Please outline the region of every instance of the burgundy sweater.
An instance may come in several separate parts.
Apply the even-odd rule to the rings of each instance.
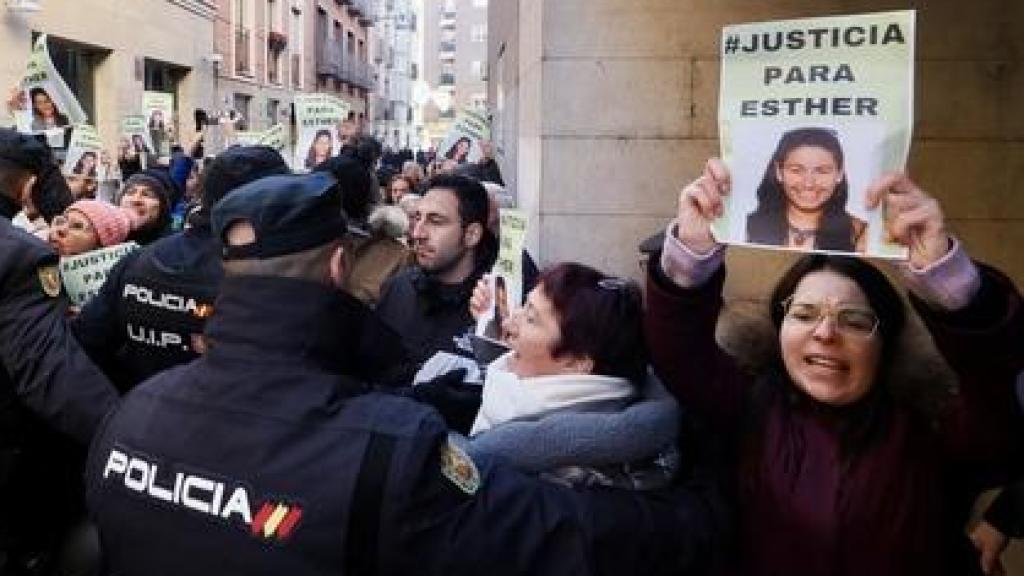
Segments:
[[[1024,362],[1024,306],[1012,283],[996,271],[979,265],[983,286],[964,310],[941,314],[914,300],[941,353],[960,378],[960,391],[938,417],[926,419],[893,401],[887,402],[879,431],[853,461],[841,457],[840,432],[848,415],[842,410],[828,410],[805,398],[794,402],[792,393],[754,394],[755,384],[716,343],[713,333],[722,304],[723,269],[696,289],[681,289],[666,278],[653,257],[648,285],[647,340],[657,373],[685,408],[704,418],[713,432],[726,441],[729,470],[735,473],[732,491],[737,503],[738,548],[733,559],[737,572],[746,575],[930,575],[978,573],[978,563],[964,531],[971,504],[981,489],[1001,483],[1021,434],[1020,423],[1015,419],[1013,381]]]

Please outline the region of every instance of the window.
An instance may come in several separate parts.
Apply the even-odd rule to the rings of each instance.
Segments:
[[[473,26],[471,30],[471,41],[481,43],[487,41],[487,24],[479,24]]]
[[[472,77],[477,80],[484,80],[486,77],[486,66],[485,62],[477,60],[471,61],[471,67]]]
[[[245,76],[252,76],[252,53],[253,47],[252,40],[251,19],[253,15],[247,8],[248,0],[236,0],[233,4],[234,28],[234,68],[235,74]]]
[[[488,0],[473,0],[472,4],[474,8],[487,8],[488,6]]]
[[[293,8],[290,26],[290,40],[289,44],[291,52],[291,83],[294,88],[302,88],[302,54],[301,52],[303,43],[302,26],[302,12]]]
[[[484,93],[474,93],[470,99],[471,107],[479,111],[486,111],[487,107],[487,95]]]
[[[91,123],[95,125],[96,121],[94,101],[94,75],[96,66],[101,62],[108,52],[82,46],[77,44],[67,43],[53,36],[48,36],[48,45],[51,57],[55,67],[78,100]],[[37,34],[33,33],[33,43],[37,38]],[[146,90],[154,90],[147,85]]]
[[[268,126],[272,126],[277,122],[280,108],[280,101],[275,99],[267,99],[266,113],[268,122]]]
[[[235,93],[233,96],[233,109],[240,114],[241,118],[236,128],[239,130],[247,130],[250,123],[250,105],[252,98],[250,95],[239,93]]]

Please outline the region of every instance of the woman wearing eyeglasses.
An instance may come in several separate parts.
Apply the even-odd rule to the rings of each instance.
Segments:
[[[76,201],[67,208],[64,213],[55,217],[52,222],[49,233],[49,243],[60,256],[72,256],[125,242],[134,225],[133,215],[127,210],[102,201],[86,199]]]
[[[670,226],[660,258],[652,265],[648,284],[647,339],[655,370],[683,405],[697,413],[726,441],[729,471],[738,513],[737,572],[744,574],[861,574],[882,575],[978,573],[978,562],[964,531],[971,503],[980,490],[998,481],[1021,434],[1014,410],[1013,380],[1024,363],[1024,316],[1020,294],[1003,274],[969,259],[961,245],[947,234],[940,205],[903,174],[886,175],[869,188],[869,204],[885,204],[888,234],[910,249],[910,261],[899,267],[915,308],[959,380],[959,389],[936,415],[922,412],[895,396],[891,374],[899,363],[909,361],[898,344],[906,320],[902,299],[883,274],[866,262],[850,257],[816,255],[803,257],[785,273],[769,297],[770,317],[777,336],[777,352],[770,368],[756,376],[747,375],[715,342],[715,327],[722,304],[724,248],[711,237],[709,223],[720,214],[731,184],[725,164],[711,159],[701,177],[681,190],[677,220]]]
[[[806,127],[788,131],[781,138],[769,162],[757,191],[757,208],[747,218],[747,240],[753,243],[805,249],[815,249],[848,252],[864,252],[866,223],[848,213],[845,208],[849,197],[848,180],[845,172],[843,151],[835,131],[823,128]]]

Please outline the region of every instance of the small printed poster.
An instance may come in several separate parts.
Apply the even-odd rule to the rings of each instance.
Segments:
[[[517,209],[500,209],[500,228],[499,251],[495,264],[487,278],[491,289],[492,305],[489,311],[478,319],[475,335],[499,341],[503,332],[503,322],[507,320],[513,308],[518,308],[523,297],[523,275],[522,262],[527,220],[526,213]]]
[[[149,155],[153,153],[154,149],[153,143],[150,137],[147,120],[145,116],[141,115],[129,115],[122,118],[121,133],[122,137],[126,139],[130,147],[138,154]]]
[[[458,164],[478,162],[483,156],[483,150],[480,144],[481,140],[490,140],[491,134],[489,123],[484,113],[470,109],[463,109],[458,115],[447,135],[438,148],[440,159],[453,160]]]
[[[90,299],[96,295],[106,279],[111,269],[121,258],[140,247],[132,241],[87,252],[75,256],[61,257],[60,262],[60,274],[67,294],[72,305],[78,307],[84,306]]]
[[[296,113],[296,122],[298,133],[292,168],[297,171],[308,171],[338,153],[341,147],[341,141],[338,129],[341,122],[347,118],[350,106],[344,100],[328,94],[305,94],[295,96],[294,102]]]
[[[864,199],[869,185],[886,172],[905,169],[912,133],[915,24],[915,11],[908,10],[848,16],[816,18],[727,26],[722,31],[719,118],[721,157],[730,170],[732,185],[723,216],[714,223],[713,231],[718,241],[806,252],[861,254],[891,258],[906,258],[906,249],[886,239],[882,209],[867,210]]]
[[[98,175],[103,145],[98,133],[94,127],[85,124],[75,125],[72,131],[67,154],[62,170],[65,175],[76,175],[96,179]]]
[[[142,110],[146,121],[146,125],[154,151],[157,155],[166,156],[170,154],[170,139],[174,132],[174,95],[170,93],[147,91],[142,95]]]

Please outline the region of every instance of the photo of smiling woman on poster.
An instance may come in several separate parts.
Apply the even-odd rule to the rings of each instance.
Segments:
[[[849,195],[849,184],[844,165],[844,154],[836,132],[830,129],[813,127],[803,127],[784,132],[765,170],[756,195],[757,207],[746,219],[747,242],[810,250],[823,250],[845,252],[863,252],[866,244],[866,222],[848,213],[846,208]]]
[[[32,130],[45,130],[57,127],[65,127],[69,125],[69,121],[66,115],[60,112],[60,111],[48,92],[43,87],[34,87],[29,91],[30,96],[32,115],[32,122],[31,126]]]

